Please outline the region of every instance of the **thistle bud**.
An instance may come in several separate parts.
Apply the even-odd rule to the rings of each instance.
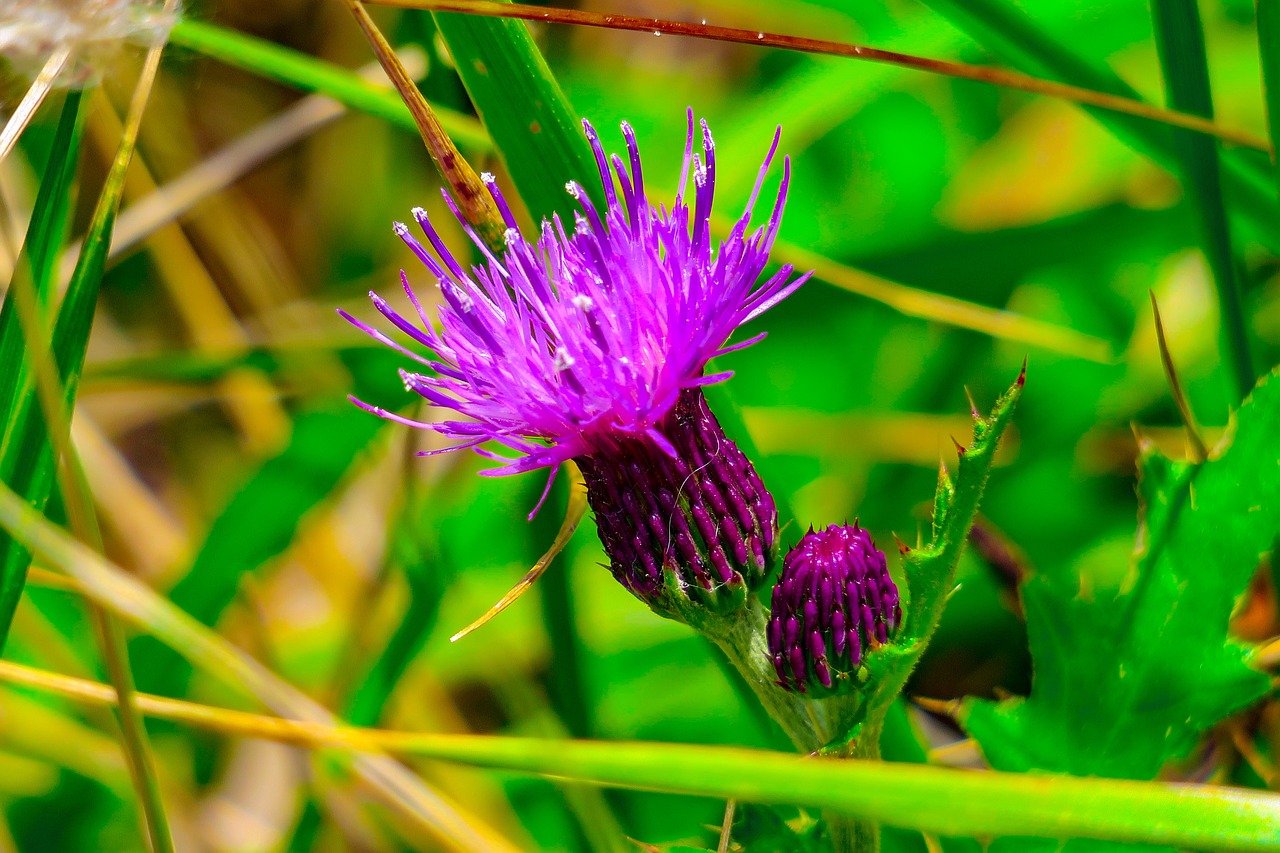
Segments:
[[[723,613],[742,607],[749,592],[759,587],[773,566],[777,533],[777,512],[772,498],[742,451],[725,435],[699,388],[682,391],[676,404],[658,427],[659,438],[616,436],[576,460],[583,473],[601,539],[616,579],[660,614],[681,617],[686,601]]]
[[[785,557],[781,574],[773,594],[766,639],[781,688],[821,696],[849,692],[857,686],[854,677],[869,651],[889,641],[902,619],[898,589],[889,574],[884,554],[876,548],[868,532],[856,525],[832,526],[816,532],[812,528]]]

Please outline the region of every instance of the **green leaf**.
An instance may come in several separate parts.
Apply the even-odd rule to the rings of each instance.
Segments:
[[[30,265],[36,296],[42,306],[48,303],[59,251],[64,241],[83,128],[82,113],[83,95],[79,92],[70,92],[64,102],[59,122],[43,175],[22,249]],[[0,412],[5,412],[6,434],[15,413],[15,393],[32,381],[24,357],[25,341],[16,307],[16,294],[12,289],[0,308],[0,365],[19,365],[18,369],[0,370]]]
[[[1231,611],[1276,538],[1277,522],[1274,510],[1280,503],[1280,383],[1273,372],[1240,408],[1234,441],[1222,455],[1198,466],[1170,461],[1144,442],[1140,454],[1140,491],[1145,513],[1137,540],[1144,546],[1131,583],[1115,595],[1090,594],[1075,577],[1050,572],[1025,582],[1022,592],[1035,671],[1031,697],[996,703],[973,699],[966,701],[961,720],[996,769],[1045,770],[1136,779],[1154,778],[1166,761],[1186,753],[1209,726],[1270,692],[1270,677],[1248,666],[1249,652],[1227,635]]]
[[[735,807],[732,841],[746,853],[819,853],[828,849],[822,825],[801,812],[785,819],[779,808],[751,803],[740,803]]]
[[[606,742],[482,736],[401,734],[395,740],[396,751],[489,768],[521,771],[604,785],[822,808],[863,819],[945,835],[1025,836],[1166,844],[1196,849],[1232,851],[1274,851],[1280,838],[1280,795],[1213,786],[1180,786],[1155,783],[994,772],[976,773],[936,767],[857,760],[826,760],[741,748],[635,742]]]
[[[61,385],[52,392],[59,394],[68,416],[65,423],[48,424],[36,392],[36,360],[25,360],[11,386],[5,386],[6,426],[0,450],[0,479],[41,510],[46,504],[53,486],[55,468],[49,430],[69,430],[69,415],[83,363],[109,244],[145,100],[135,102],[116,153],[93,212],[83,245],[53,329],[46,380]],[[36,282],[36,318],[40,302],[50,299],[57,254],[65,231],[69,184],[74,174],[75,155],[71,147],[79,138],[79,97],[67,99],[52,154],[54,167],[48,171],[49,193],[41,192],[46,205],[33,213],[34,232],[27,234],[34,272],[43,279]],[[4,643],[23,587],[31,556],[10,536],[0,536],[0,648]],[[6,300],[9,324],[22,322],[17,296]],[[17,341],[26,337],[18,332]]]

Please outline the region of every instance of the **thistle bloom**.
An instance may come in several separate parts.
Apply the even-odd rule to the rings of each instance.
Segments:
[[[581,185],[571,181],[566,187],[580,208],[570,229],[556,216],[543,221],[536,243],[525,239],[492,176],[483,177],[507,226],[501,257],[484,244],[465,221],[461,222],[484,260],[468,270],[451,254],[421,208],[413,211],[432,252],[399,223],[395,231],[434,276],[443,297],[436,329],[402,271],[402,283],[419,321],[408,320],[373,293],[373,304],[395,327],[431,352],[418,356],[347,315],[356,326],[416,359],[428,372],[401,371],[406,388],[463,417],[434,423],[415,422],[356,401],[377,415],[437,432],[500,464],[487,474],[514,474],[579,461],[615,575],[651,605],[664,588],[681,597],[691,589],[714,599],[722,587],[735,587],[734,599],[766,573],[777,528],[772,503],[750,464],[724,435],[702,398],[701,387],[727,379],[732,373],[704,374],[708,360],[759,341],[763,335],[729,345],[734,330],[772,307],[804,283],[787,264],[758,285],[778,230],[789,181],[788,160],[768,222],[749,232],[750,217],[779,141],[776,134],[744,212],[725,239],[714,244],[709,230],[716,169],[715,145],[703,121],[701,153],[694,153],[695,127],[691,110],[680,187],[669,210],[648,201],[634,131],[622,124],[628,159],[606,155],[592,126],[583,122],[599,171],[606,207],[599,211]],[[684,192],[692,176],[693,198]]]
[[[884,554],[875,546],[869,534],[855,523],[814,532],[812,528],[784,558],[783,570],[773,593],[771,615],[767,630],[768,649],[782,688],[823,695],[847,692],[856,685],[851,676],[857,672],[868,650],[888,642],[903,617],[897,588],[889,574]]]

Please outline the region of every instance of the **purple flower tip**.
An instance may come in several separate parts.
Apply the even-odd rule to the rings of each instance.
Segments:
[[[649,203],[634,131],[623,123],[627,159],[607,156],[593,127],[583,122],[600,174],[607,207],[599,211],[576,182],[566,186],[581,208],[568,230],[558,216],[543,222],[535,242],[525,238],[494,180],[484,181],[506,221],[505,250],[498,256],[463,222],[484,260],[468,270],[451,254],[421,208],[412,212],[430,244],[430,251],[399,222],[394,229],[430,272],[441,293],[434,325],[402,271],[402,282],[416,317],[407,318],[376,297],[374,307],[402,333],[429,351],[424,356],[409,351],[374,327],[347,316],[354,325],[419,362],[427,370],[404,374],[405,386],[433,404],[455,411],[462,419],[419,423],[364,406],[383,417],[436,431],[500,463],[493,473],[508,474],[555,466],[571,458],[590,455],[623,439],[652,437],[685,391],[728,378],[728,374],[702,375],[709,359],[756,342],[761,336],[729,345],[733,331],[784,299],[808,278],[787,265],[759,284],[779,228],[789,181],[789,162],[784,159],[782,182],[766,224],[749,231],[751,212],[779,143],[776,134],[746,209],[725,239],[714,243],[709,232],[717,156],[708,129],[702,124],[701,153],[694,154],[695,123],[690,109],[682,180],[670,210]],[[479,446],[489,442],[501,444],[504,454]],[[690,174],[694,182],[691,200],[684,194]]]
[[[785,556],[782,571],[774,591],[766,640],[779,683],[785,689],[822,696],[849,692],[857,687],[855,675],[867,651],[888,642],[903,618],[897,589],[888,571],[885,556],[874,544],[868,532],[856,525],[832,526],[816,532],[811,528]]]

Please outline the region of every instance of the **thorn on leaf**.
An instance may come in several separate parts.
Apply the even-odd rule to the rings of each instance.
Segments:
[[[964,390],[970,409],[971,415],[976,423],[981,424],[985,423],[984,419],[981,414],[969,388],[965,385]]]
[[[893,533],[892,535],[901,556],[906,556],[912,549],[908,546],[898,537],[896,533]]]

